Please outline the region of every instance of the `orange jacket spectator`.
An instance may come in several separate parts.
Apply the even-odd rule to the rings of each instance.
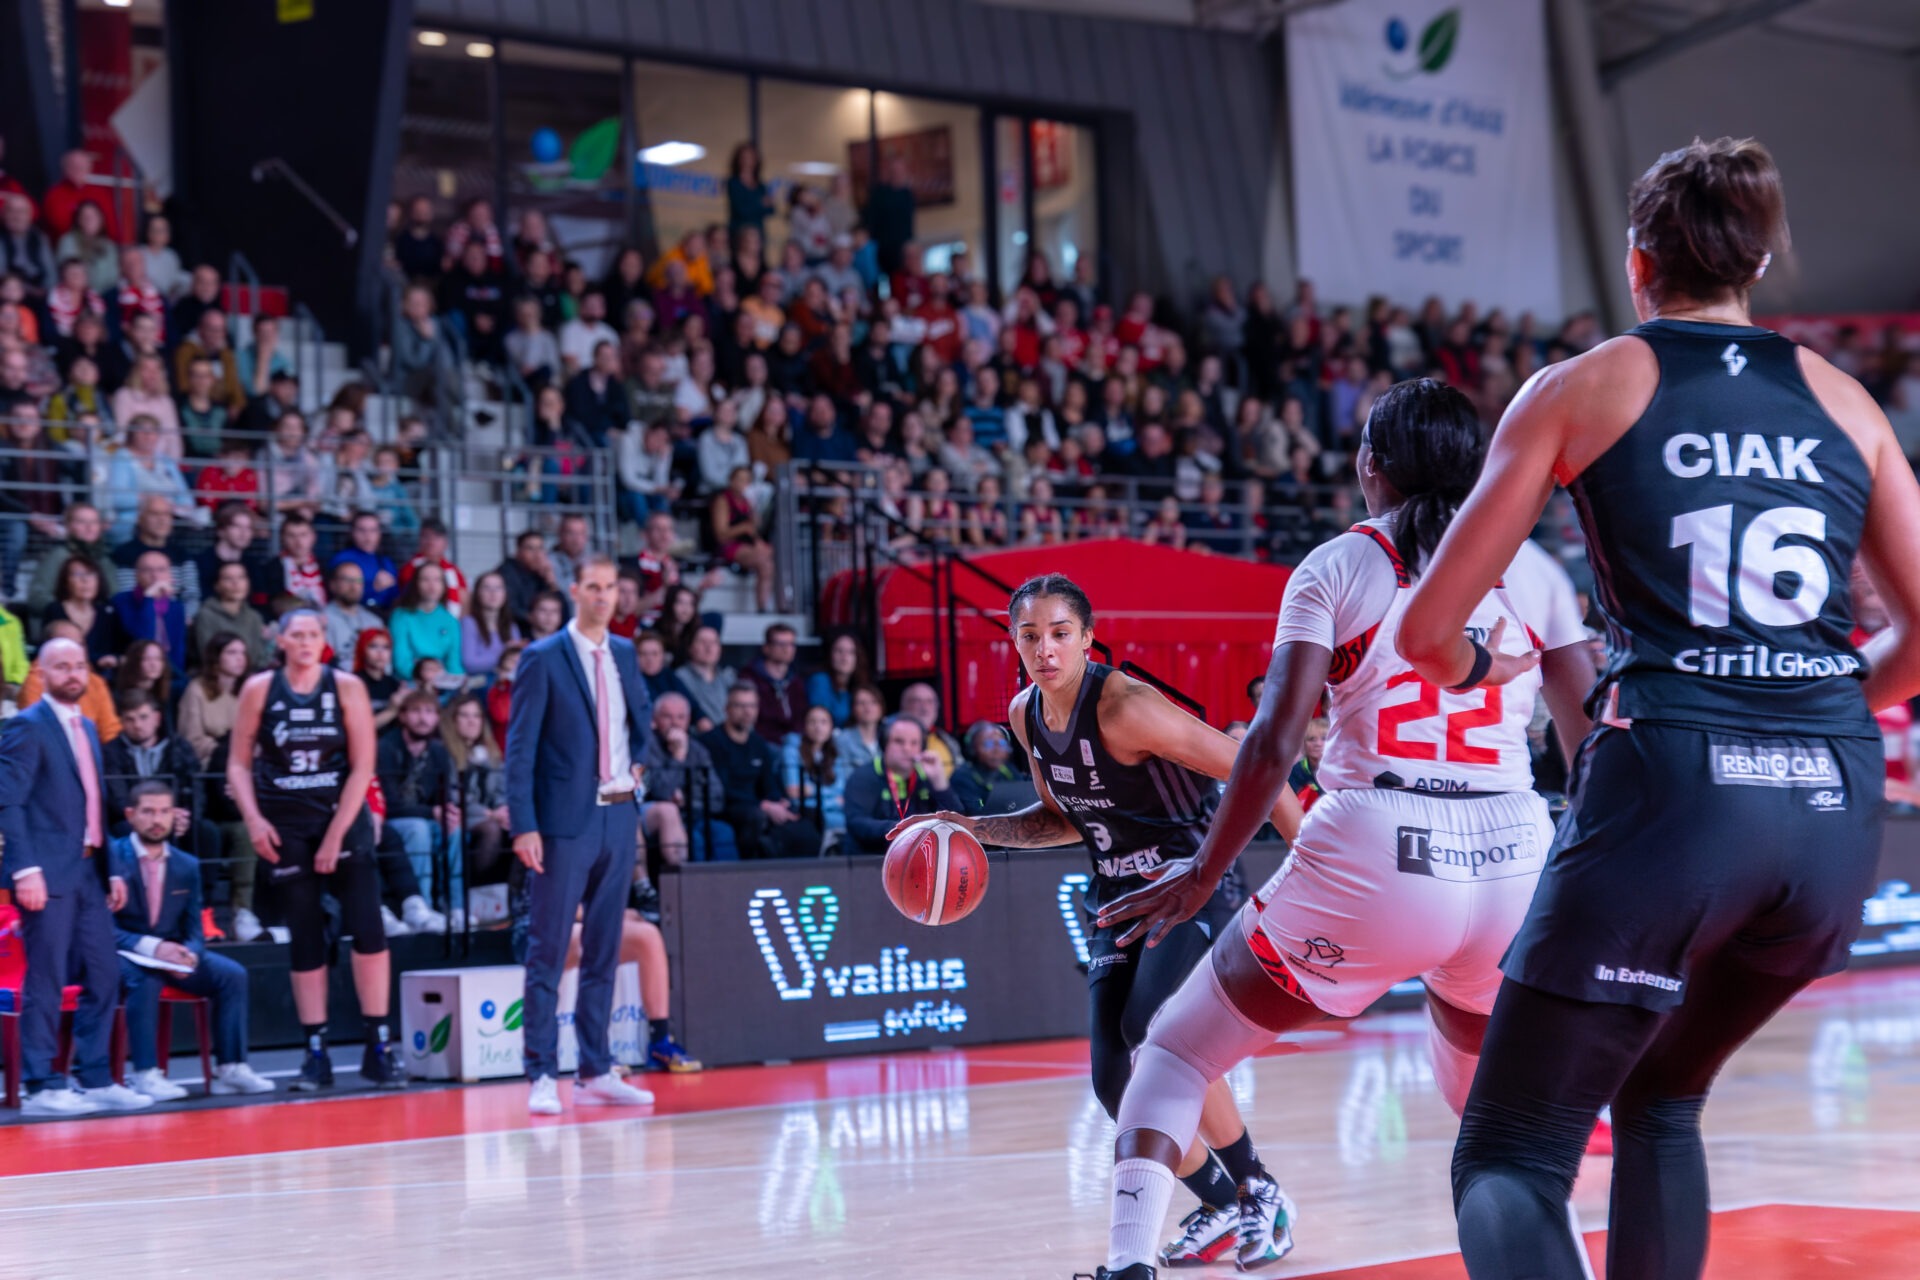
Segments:
[[[98,673],[89,671],[86,691],[80,702],[81,711],[93,721],[102,743],[113,740],[121,734],[122,726],[115,709],[112,693],[107,683]],[[44,681],[37,663],[21,687],[17,702],[20,709],[24,710],[40,700],[44,692]]]

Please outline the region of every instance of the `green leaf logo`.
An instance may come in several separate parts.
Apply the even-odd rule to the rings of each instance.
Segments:
[[[1438,73],[1448,63],[1454,51],[1460,27],[1461,17],[1459,8],[1450,8],[1435,17],[1423,30],[1418,41],[1417,52],[1421,69],[1430,74]]]
[[[571,177],[575,182],[594,183],[600,181],[607,173],[613,162],[618,149],[621,135],[621,121],[615,116],[598,122],[582,132],[575,140],[570,150],[569,157]]]
[[[505,1030],[510,1031],[521,1029],[523,1022],[523,1000],[515,1000],[508,1007],[504,1016],[503,1025]]]
[[[449,1043],[451,1031],[451,1014],[445,1016],[437,1022],[430,1032],[428,1051],[432,1054],[438,1054],[444,1051]]]
[[[811,886],[804,890],[795,908],[795,915],[814,962],[823,960],[837,926],[838,912],[837,895],[827,886]]]

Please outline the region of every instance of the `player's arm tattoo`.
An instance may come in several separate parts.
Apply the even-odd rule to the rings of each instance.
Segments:
[[[1040,848],[1078,843],[1080,838],[1077,832],[1063,815],[1043,802],[1010,814],[975,819],[974,834],[986,845],[1013,848]]]

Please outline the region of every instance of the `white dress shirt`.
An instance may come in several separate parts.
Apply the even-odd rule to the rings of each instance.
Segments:
[[[608,728],[610,734],[609,753],[611,780],[601,787],[602,793],[628,792],[634,789],[627,705],[622,681],[610,647],[610,631],[597,646],[581,633],[576,620],[567,623],[565,629],[586,674],[590,705],[593,697],[596,653],[604,654],[604,676],[609,707]]]

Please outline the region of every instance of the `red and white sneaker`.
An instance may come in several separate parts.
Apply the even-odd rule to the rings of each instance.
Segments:
[[[1181,1223],[1183,1235],[1163,1248],[1160,1257],[1161,1264],[1170,1268],[1202,1266],[1214,1262],[1231,1253],[1237,1245],[1239,1230],[1239,1206],[1223,1208],[1202,1204],[1186,1216]]]

